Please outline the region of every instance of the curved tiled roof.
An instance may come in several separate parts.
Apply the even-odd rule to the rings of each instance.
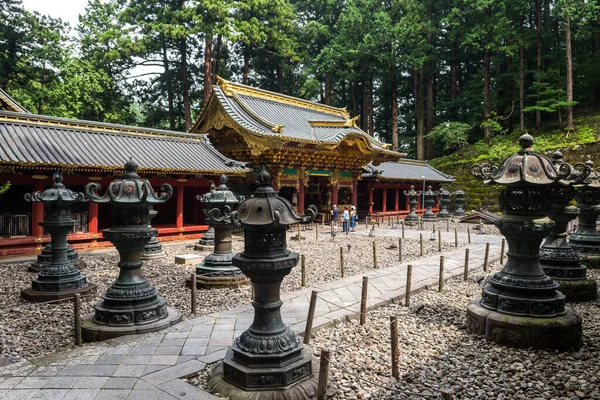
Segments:
[[[210,103],[216,100],[228,115],[242,128],[256,135],[281,138],[293,142],[300,142],[318,144],[339,144],[349,136],[361,137],[367,146],[377,152],[400,158],[403,154],[387,150],[385,144],[377,140],[356,126],[355,119],[351,119],[345,109],[334,107],[239,84],[226,81],[219,79],[218,84],[213,87],[213,93],[191,130],[193,132],[199,131],[201,123],[209,118]]]
[[[176,173],[212,173],[243,174],[247,171],[242,163],[228,159],[218,152],[210,143],[205,135],[184,134],[176,132],[102,123],[0,111],[0,164],[46,167],[67,167],[81,169],[96,169],[105,170],[122,169],[123,164],[133,155],[140,166],[141,171],[162,171]]]
[[[23,107],[4,91],[0,88],[0,110],[12,111],[22,113],[29,113],[29,111]]]
[[[375,167],[370,163],[362,169],[366,172],[361,176],[366,179],[371,178],[376,178],[390,180],[422,180],[424,176],[426,181],[437,182],[454,182],[454,177],[445,174],[431,166],[425,161],[421,161],[409,159],[402,159],[398,162],[385,162]]]

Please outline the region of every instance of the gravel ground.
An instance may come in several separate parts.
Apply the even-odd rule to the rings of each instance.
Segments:
[[[0,314],[0,366],[25,358],[39,356],[63,350],[73,346],[73,311],[71,302],[44,304],[26,302],[20,298],[20,291],[30,286],[35,274],[27,271],[28,263],[0,264],[0,308],[5,311]],[[319,233],[319,246],[315,245],[315,230],[302,231],[300,243],[295,237],[296,233],[288,232],[288,249],[306,255],[307,285],[340,278],[339,249],[341,245],[344,249],[346,276],[362,273],[373,268],[372,247],[373,238],[357,234],[346,235],[338,234],[334,240],[321,229]],[[186,319],[191,316],[190,293],[184,286],[185,279],[196,269],[194,264],[182,265],[174,263],[174,255],[196,253],[206,257],[210,252],[197,252],[190,243],[165,245],[166,258],[145,261],[143,269],[145,276],[167,300],[168,304],[179,309]],[[93,255],[81,254],[77,264],[89,281],[99,286],[96,296],[82,299],[82,310],[84,314],[91,312],[100,295],[113,283],[118,274],[118,254],[116,250]],[[198,315],[204,315],[248,304],[251,294],[249,285],[238,288],[204,289],[197,292]],[[378,267],[383,268],[398,260],[397,239],[376,236]],[[298,265],[284,280],[282,293],[298,290],[301,286],[301,269]],[[406,262],[420,255],[418,239],[405,239],[403,247],[403,257]],[[437,253],[437,242],[425,240],[425,254]],[[234,252],[243,251],[243,238],[236,236],[233,243]]]
[[[317,357],[322,347],[333,350],[330,378],[337,386],[337,399],[422,399],[426,395],[437,395],[441,388],[453,390],[457,399],[546,399],[576,400],[581,399],[600,399],[600,323],[599,302],[575,304],[574,309],[583,317],[584,331],[584,346],[577,352],[559,352],[508,348],[467,333],[465,327],[466,306],[471,299],[480,296],[482,287],[475,282],[484,274],[476,271],[467,283],[459,279],[449,280],[441,294],[434,288],[414,295],[411,310],[395,304],[370,312],[365,327],[353,321],[315,332],[311,343]],[[397,383],[391,376],[389,320],[390,315],[399,315],[400,378]],[[589,276],[600,280],[600,271],[592,269]],[[498,270],[501,266],[496,262],[492,270]]]

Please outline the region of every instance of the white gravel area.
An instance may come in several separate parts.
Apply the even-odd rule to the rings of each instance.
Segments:
[[[28,263],[0,264],[0,307],[3,311],[0,315],[0,366],[22,359],[41,356],[73,347],[73,307],[70,301],[49,304],[31,303],[20,299],[20,290],[29,287],[36,274],[27,271]],[[340,275],[339,247],[344,247],[345,276],[362,273],[373,269],[372,244],[375,239],[377,248],[378,268],[384,268],[398,261],[398,239],[380,236],[373,239],[355,232],[347,236],[338,234],[334,240],[321,229],[317,246],[314,230],[303,231],[300,242],[295,238],[296,232],[288,232],[288,249],[305,255],[307,285],[339,279]],[[168,304],[179,309],[186,319],[191,316],[190,291],[184,286],[185,278],[195,271],[195,264],[174,264],[174,255],[195,253],[206,257],[210,251],[195,251],[193,243],[164,245],[166,257],[144,262],[143,271],[147,278],[167,300]],[[91,312],[100,295],[113,283],[118,274],[118,253],[113,250],[92,255],[81,253],[77,265],[91,282],[99,286],[95,296],[81,299],[83,314]],[[248,285],[241,287],[197,290],[197,315],[204,315],[249,304],[252,290]],[[283,281],[282,294],[301,289],[301,269],[299,264]],[[403,247],[403,260],[408,261],[420,256],[418,239],[405,239]],[[425,254],[438,253],[437,242],[425,241]],[[243,237],[234,235],[233,252],[243,251]]]
[[[370,312],[364,327],[353,321],[315,332],[311,341],[315,356],[319,356],[322,347],[333,350],[330,378],[337,387],[336,399],[412,399],[435,398],[441,389],[451,389],[457,399],[512,399],[559,400],[600,399],[600,301],[572,305],[583,319],[584,345],[578,352],[562,352],[508,348],[487,341],[482,337],[467,333],[465,327],[466,306],[470,300],[481,295],[481,287],[476,281],[485,275],[479,271],[472,274],[466,283],[460,277],[449,280],[440,294],[435,287],[413,296],[410,309],[394,304]],[[399,316],[400,378],[397,382],[391,376],[390,334],[389,319],[393,315]],[[590,277],[600,280],[600,270],[590,270]],[[500,269],[499,263],[492,263],[491,273]]]

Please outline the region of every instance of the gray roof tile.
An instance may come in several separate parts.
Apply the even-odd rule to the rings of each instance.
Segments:
[[[434,168],[424,161],[402,159],[398,162],[386,162],[376,166],[369,164],[363,168],[365,172],[362,176],[364,178],[373,178],[376,176],[383,179],[396,180],[422,180],[424,175],[426,181],[441,182],[450,182],[455,181],[453,177],[445,174]]]

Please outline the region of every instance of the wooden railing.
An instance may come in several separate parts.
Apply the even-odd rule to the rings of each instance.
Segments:
[[[0,237],[25,236],[31,236],[31,214],[0,214]]]

